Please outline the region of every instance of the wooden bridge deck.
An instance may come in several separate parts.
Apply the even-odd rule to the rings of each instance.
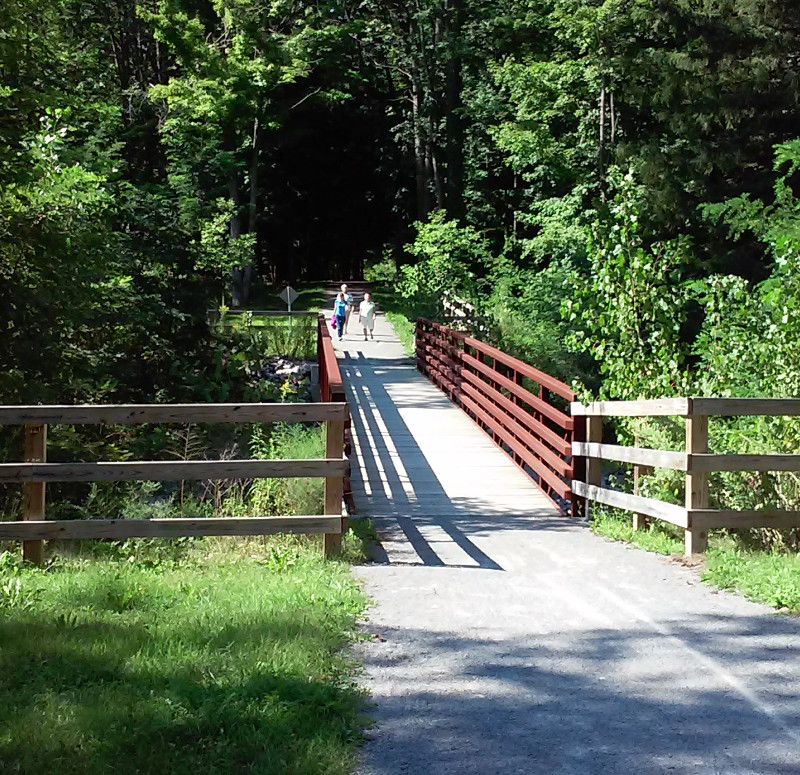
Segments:
[[[432,565],[493,567],[493,563],[458,526],[502,519],[504,523],[560,517],[558,511],[535,484],[471,420],[415,369],[413,359],[406,356],[388,324],[378,317],[375,341],[364,342],[362,337],[352,334],[336,344],[352,416],[352,486],[357,512],[375,518],[388,561]]]

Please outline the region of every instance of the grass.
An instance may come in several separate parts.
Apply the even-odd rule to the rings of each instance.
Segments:
[[[415,322],[410,320],[403,314],[399,312],[393,312],[387,311],[385,314],[387,321],[391,324],[403,347],[408,355],[414,355],[415,329]]]
[[[415,326],[415,318],[406,307],[401,299],[391,292],[379,286],[374,286],[373,291],[373,297],[377,304],[384,313],[387,320],[392,326],[407,354],[414,355]]]
[[[317,544],[303,538],[208,539],[178,543],[132,542],[100,545],[94,556],[60,559],[45,570],[20,567],[10,554],[0,555],[0,771],[24,773],[238,773],[344,775],[352,768],[354,746],[359,736],[359,692],[352,682],[353,667],[341,649],[356,634],[355,621],[366,601],[344,563],[323,561]]]
[[[766,603],[774,607],[796,613],[800,613],[800,556],[784,553],[760,551],[744,551],[732,546],[723,546],[710,549],[707,556],[707,566],[702,575],[703,580],[719,588],[733,590],[752,600]]]
[[[732,590],[752,600],[794,613],[800,614],[800,556],[795,554],[741,549],[732,536],[721,532],[711,534],[701,576],[702,580],[718,588]],[[613,539],[627,542],[649,551],[665,555],[683,554],[684,549],[682,531],[666,523],[652,520],[644,530],[633,531],[630,515],[595,506],[592,511],[591,527],[594,533]]]

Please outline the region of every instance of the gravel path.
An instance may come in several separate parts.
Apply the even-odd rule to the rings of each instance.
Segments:
[[[519,470],[459,411],[413,369],[383,318],[378,318],[375,343],[350,335],[337,344],[353,410],[354,446],[353,484],[358,513],[377,518],[384,560],[355,569],[375,603],[366,628],[372,638],[358,648],[374,721],[357,775],[474,775],[508,774],[576,775],[653,773],[800,775],[800,621],[702,585],[694,568],[593,536],[582,523],[562,518]]]

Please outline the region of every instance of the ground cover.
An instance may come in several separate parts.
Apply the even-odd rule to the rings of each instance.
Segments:
[[[349,773],[359,728],[359,693],[352,681],[352,666],[340,648],[355,635],[355,622],[366,601],[345,563],[324,561],[315,542],[305,539],[276,538],[255,540],[217,539],[170,542],[134,542],[96,545],[92,555],[57,559],[46,569],[21,568],[15,554],[0,554],[0,772],[117,773],[331,773]]]
[[[709,535],[709,551],[702,560],[701,579],[713,586],[738,592],[749,599],[791,612],[800,614],[800,556],[787,552],[745,549],[730,536],[720,532]],[[633,530],[630,514],[594,506],[590,522],[593,532],[612,539],[628,542],[646,550],[680,558],[684,549],[682,531],[666,523],[652,519],[645,530]]]
[[[416,323],[416,317],[403,300],[384,287],[377,285],[373,288],[372,296],[379,310],[383,312],[387,320],[392,326],[407,354],[413,355]]]

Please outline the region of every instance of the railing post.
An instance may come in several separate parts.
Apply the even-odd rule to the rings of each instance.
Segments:
[[[43,424],[25,424],[24,453],[25,462],[46,462],[47,425]],[[31,520],[39,521],[45,519],[45,482],[24,482],[23,487],[24,502],[22,519],[26,521]],[[36,565],[42,565],[44,557],[44,540],[39,540],[23,541],[23,560]]]
[[[326,425],[326,459],[342,459],[344,451],[344,430],[345,424],[343,420],[327,420]],[[324,514],[341,516],[344,485],[344,477],[329,477],[325,479],[325,505]],[[345,528],[345,521],[343,518],[339,533],[323,534],[323,548],[325,556],[328,557],[341,552],[342,542],[342,534]]]
[[[633,465],[633,495],[639,495],[639,481],[642,476],[652,474],[654,470],[653,467],[636,464]],[[634,530],[641,530],[647,528],[648,520],[646,515],[634,512],[632,522],[632,526]],[[638,448],[639,444],[639,438],[637,434],[634,439],[634,446]]]
[[[708,415],[693,415],[690,398],[689,413],[686,418],[686,449],[689,463],[685,481],[685,505],[687,510],[708,508],[709,499],[708,486],[708,473],[693,471],[691,463],[693,453],[708,453]],[[708,543],[708,535],[707,530],[694,528],[690,526],[685,529],[685,555],[704,553],[707,549]]]
[[[586,417],[586,442],[590,442],[602,443],[603,435],[603,417],[590,415]],[[601,486],[602,480],[602,460],[599,458],[587,458],[586,463],[586,482],[590,485]]]

